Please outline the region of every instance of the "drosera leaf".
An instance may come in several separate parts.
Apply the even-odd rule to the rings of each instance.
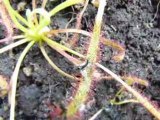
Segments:
[[[20,40],[16,42],[10,44],[0,49],[0,54],[5,52],[13,48],[23,44],[29,41],[28,39],[23,39],[21,40]]]
[[[40,48],[43,55],[50,65],[57,71],[61,74],[73,80],[77,78],[73,76],[68,74],[69,73],[67,73],[63,71],[57,66],[55,65],[57,64],[54,64],[47,54],[43,46],[41,45],[40,44]]]
[[[114,61],[119,62],[123,60],[125,55],[125,49],[121,44],[116,41],[114,41],[107,39],[103,37],[101,37],[101,43],[116,50],[117,50],[117,54],[113,56],[113,60],[116,60]]]
[[[16,11],[11,7],[9,0],[0,0],[0,3],[5,6],[6,6],[6,10],[7,9],[10,16],[16,27],[16,28],[20,28],[18,29],[24,32],[27,32],[27,29],[20,23],[17,21],[19,20],[25,24],[27,27],[28,25],[28,23],[26,19],[24,18]],[[16,19],[19,18],[18,20]]]
[[[113,105],[120,105],[130,103],[139,103],[139,101],[134,99],[131,99],[120,101],[117,102],[115,99],[111,99],[113,100],[110,100],[110,103]]]
[[[49,30],[51,31],[44,33],[50,36],[52,36],[56,35],[56,36],[61,33],[77,33],[90,37],[92,36],[92,34],[84,30],[78,29],[60,29],[56,30]]]
[[[128,103],[132,103],[130,102],[135,103],[140,103],[135,99],[128,99],[122,100],[120,99],[126,96],[124,94],[126,90],[124,86],[121,86],[120,90],[117,92],[114,98],[110,100],[111,104],[120,105]],[[132,75],[128,76],[122,76],[121,78],[130,86],[131,86],[136,83],[140,85],[146,86],[146,88],[149,84],[148,81],[141,79],[135,76],[130,76]],[[115,98],[117,98],[121,101],[115,101],[118,99]]]
[[[124,86],[126,90],[133,94],[133,95],[139,102],[140,103],[154,116],[159,120],[160,120],[160,111],[157,107],[152,104],[154,103],[152,103],[145,97],[138,92],[126,83],[117,75],[107,68],[102,65],[98,63],[96,63],[96,66],[100,68],[106,72],[107,73],[111,75],[116,81],[120,83]]]
[[[84,103],[87,99],[90,88],[92,83],[93,78],[93,74],[95,69],[94,63],[95,64],[97,60],[97,55],[99,50],[100,36],[101,27],[102,19],[104,11],[105,6],[106,4],[105,0],[101,0],[100,5],[100,6],[97,13],[94,27],[93,34],[90,41],[89,47],[87,53],[87,59],[89,63],[87,65],[82,71],[81,69],[81,73],[83,77],[83,80],[80,81],[79,85],[73,100],[70,103],[67,108],[67,118],[72,118],[78,111],[79,113],[80,108],[84,105]]]
[[[113,57],[113,60],[117,61],[115,62],[120,62],[124,59],[125,53],[125,47],[116,41],[114,41],[109,39],[103,38],[105,37],[100,37],[100,42],[105,45],[114,49],[115,51],[116,49],[117,55],[116,53]],[[79,29],[60,29],[56,30],[49,30],[51,31],[44,33],[51,36],[57,36],[57,34],[62,33],[77,33],[90,37],[94,36],[93,35],[93,34],[83,30]]]
[[[65,45],[60,44],[55,41],[51,40],[45,33],[50,29],[47,29],[51,21],[50,20],[51,16],[56,15],[54,14],[65,8],[79,3],[84,2],[84,0],[74,0],[76,1],[71,0],[67,0],[59,5],[57,6],[49,12],[47,11],[43,8],[36,8],[36,5],[35,8],[31,11],[27,10],[27,19],[22,16],[15,10],[12,7],[9,0],[0,0],[0,2],[2,1],[6,7],[7,11],[8,9],[9,14],[17,29],[22,32],[22,36],[15,36],[15,39],[17,39],[17,41],[0,49],[0,53],[6,52],[7,51],[24,43],[29,42],[27,46],[23,51],[20,56],[16,64],[16,66],[14,71],[11,77],[10,84],[11,89],[9,93],[9,97],[10,109],[10,120],[14,120],[15,118],[16,95],[16,90],[17,86],[18,76],[21,64],[22,64],[23,60],[31,47],[36,43],[44,42],[46,43],[55,50],[63,55],[68,55],[67,57],[70,59],[75,60],[77,60],[73,63],[77,63],[80,61],[73,58],[75,57],[69,56],[69,52],[72,55],[76,56],[80,59],[85,59],[85,56],[71,49],[64,46]],[[61,70],[56,67],[55,66],[47,56],[46,58],[50,64],[56,68],[54,69]],[[36,23],[35,16],[36,14],[40,14],[38,16],[38,23]],[[62,71],[59,71],[59,72],[63,74]]]
[[[81,23],[83,16],[84,13],[87,8],[88,4],[89,4],[89,0],[86,0],[84,4],[84,6],[82,10],[81,9],[80,13],[77,14],[76,24],[75,28],[76,26],[76,29],[81,29],[82,26]],[[70,41],[69,40],[69,44],[72,48],[74,45],[74,48],[77,44],[76,43],[78,42],[79,34],[74,34]]]
[[[5,36],[5,38],[1,40],[0,39],[0,43],[4,42],[8,42],[12,40],[13,33],[13,29],[14,27],[9,15],[8,11],[7,11],[5,6],[2,0],[0,0],[0,13],[1,19],[0,24],[5,25],[6,29],[7,36]]]
[[[145,87],[149,86],[149,82],[146,80],[133,75],[126,75],[122,76],[118,76],[125,81],[128,85],[132,85],[136,83],[140,85],[147,86]],[[111,76],[107,76],[109,75],[101,77],[100,78],[99,80],[104,79],[108,80],[112,80],[115,79]]]
[[[85,58],[83,55],[75,51],[60,44],[46,37],[43,37],[43,39],[49,46],[58,51],[58,50],[62,51],[60,50],[66,51],[81,58]]]
[[[130,85],[132,85],[136,83],[147,87],[149,84],[147,80],[139,78],[135,76],[131,75],[127,75],[120,77],[125,80],[127,84],[128,83]]]
[[[53,16],[58,12],[63,9],[76,4],[83,3],[84,3],[85,0],[66,0],[66,1],[60,4],[55,8],[49,12],[50,16]]]
[[[11,77],[10,83],[11,89],[10,93],[9,94],[10,111],[10,120],[14,120],[15,116],[15,112],[16,100],[16,92],[18,77],[19,72],[20,68],[21,65],[23,60],[30,49],[34,44],[36,42],[32,41],[28,43],[28,44],[21,54],[18,60],[14,71]]]
[[[120,89],[116,94],[113,99],[110,100],[110,103],[113,105],[120,105],[128,103],[140,103],[135,99],[127,98],[127,99],[123,97],[126,97],[126,95],[123,95],[127,92],[129,94],[126,90],[124,86],[121,86]],[[139,78],[135,76],[131,75],[127,75],[123,76],[118,76],[125,81],[129,86],[131,86],[135,84],[137,84],[142,85],[147,87],[149,86],[149,82],[147,80]],[[113,80],[114,78],[111,76],[107,76],[109,75],[102,77],[101,76],[100,80],[103,79],[109,80]],[[124,100],[120,100],[123,98],[124,98]],[[117,100],[118,97],[118,102]]]
[[[97,117],[103,112],[103,108],[99,109],[91,118],[88,119],[91,120],[96,120]]]

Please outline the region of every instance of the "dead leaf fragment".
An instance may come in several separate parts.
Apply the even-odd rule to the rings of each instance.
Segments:
[[[99,0],[92,0],[92,2],[91,2],[94,6],[98,8],[99,6]]]
[[[5,97],[6,96],[8,92],[8,87],[9,89],[8,85],[9,87],[7,80],[7,78],[2,75],[0,75],[0,97]]]

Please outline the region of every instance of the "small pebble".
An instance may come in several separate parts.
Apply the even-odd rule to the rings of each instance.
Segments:
[[[24,67],[23,70],[24,74],[28,77],[32,75],[32,69],[29,65],[28,67]]]
[[[4,120],[3,117],[0,116],[0,120]]]

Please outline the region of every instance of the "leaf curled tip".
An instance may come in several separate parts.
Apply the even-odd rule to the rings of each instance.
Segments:
[[[115,60],[117,62],[121,62],[124,58],[125,54],[125,50],[124,46],[123,46],[119,43],[116,41],[111,40],[107,39],[106,40],[103,36],[101,39],[101,42],[105,45],[110,47],[116,50],[117,50],[117,54],[113,56],[113,60]]]
[[[132,85],[136,83],[142,85],[147,86],[145,87],[149,86],[149,82],[147,80],[136,77],[138,76],[130,75],[123,75],[125,76],[121,76],[119,77],[128,83],[126,84]],[[114,78],[111,76],[103,76],[105,77],[101,77],[101,79],[111,80]]]
[[[121,78],[128,82],[129,83],[131,83],[131,85],[135,83],[139,83],[138,84],[146,86],[146,87],[150,85],[149,84],[148,81],[145,80],[132,75],[127,75],[129,76],[122,76]]]
[[[140,102],[135,99],[130,99],[119,101],[118,102],[114,99],[112,99],[111,101],[110,99],[110,103],[113,105],[121,105],[129,103],[138,103]]]
[[[111,58],[117,62],[120,62],[124,59],[125,53],[120,53],[116,55]]]

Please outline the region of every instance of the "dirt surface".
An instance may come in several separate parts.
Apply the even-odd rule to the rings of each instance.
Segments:
[[[160,7],[157,12],[158,0],[109,0],[106,7],[103,22],[102,34],[107,38],[120,42],[126,49],[125,59],[120,63],[116,63],[111,58],[114,51],[106,46],[102,51],[102,58],[101,60],[102,64],[106,66],[119,75],[133,75],[148,80],[150,85],[147,88],[142,86],[135,86],[135,88],[145,96],[154,102],[156,106],[160,108]],[[71,97],[74,84],[70,82],[70,80],[62,76],[51,67],[43,57],[38,47],[34,46],[27,55],[21,67],[18,83],[16,115],[17,115],[16,120],[45,120],[50,119],[54,114],[53,110],[56,106],[60,106],[64,111],[67,104],[67,98]],[[121,85],[114,81],[101,80],[96,83],[92,89],[92,96],[86,104],[88,105],[83,118],[79,120],[87,120],[103,107],[105,108],[101,114],[95,120],[154,120],[154,117],[144,108],[139,104],[129,103],[121,106],[111,105],[109,101],[116,93]],[[25,45],[23,45],[14,49],[12,56],[6,53],[0,55],[0,74],[10,77],[11,76],[17,60]],[[70,74],[77,73],[74,68],[74,66],[63,57],[55,51],[47,47],[47,52],[54,62],[62,69],[70,73]],[[71,18],[72,16],[76,17],[71,8],[69,8],[63,11],[53,18],[54,22],[52,23],[53,28],[64,28]],[[82,29],[89,31],[93,29],[94,20],[97,9],[90,4],[89,4],[84,16],[82,23]],[[7,97],[0,99],[0,116],[6,120],[9,118],[9,106],[7,101]],[[48,9],[52,8],[61,2],[52,1],[51,4],[47,4]],[[0,38],[4,38],[2,27],[1,25]],[[70,27],[76,25],[74,20],[69,26]],[[16,6],[17,1],[14,0],[13,6]],[[31,6],[28,1],[26,8]],[[74,8],[75,9],[74,13],[78,14],[78,10]],[[55,119],[63,119],[58,117]],[[24,12],[22,9],[22,15]],[[61,41],[59,39],[55,41]]]

